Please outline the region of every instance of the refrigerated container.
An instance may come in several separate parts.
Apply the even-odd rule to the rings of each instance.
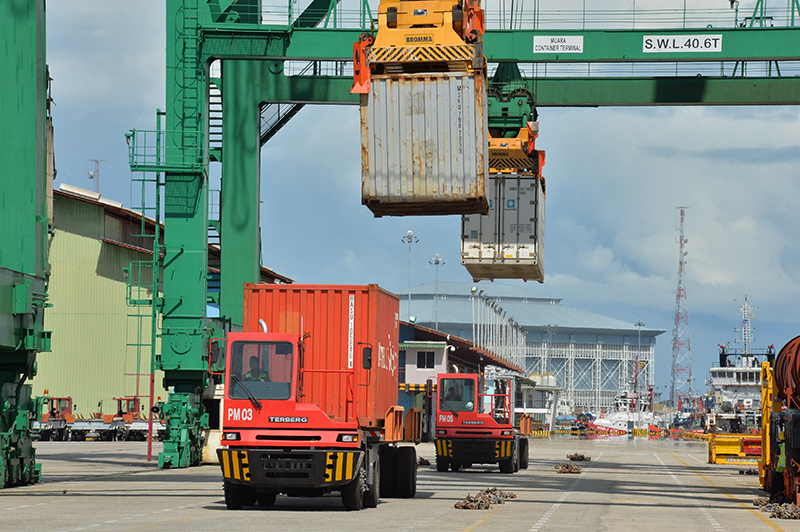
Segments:
[[[490,210],[488,215],[463,215],[462,223],[461,261],[475,281],[501,279],[518,279],[544,282],[545,206],[542,182],[540,176],[533,174],[492,174],[487,181]]]

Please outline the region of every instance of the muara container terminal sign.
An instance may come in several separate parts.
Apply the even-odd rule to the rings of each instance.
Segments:
[[[583,36],[534,36],[533,49],[534,53],[583,53]]]

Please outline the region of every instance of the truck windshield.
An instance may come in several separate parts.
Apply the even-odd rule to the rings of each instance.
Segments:
[[[461,378],[446,378],[441,380],[439,389],[440,397],[439,410],[470,412],[475,409],[475,382],[473,379]]]
[[[290,398],[292,386],[292,369],[293,345],[288,342],[267,342],[242,341],[234,342],[231,349],[230,364],[230,377],[228,396],[232,399],[246,399],[285,400]]]

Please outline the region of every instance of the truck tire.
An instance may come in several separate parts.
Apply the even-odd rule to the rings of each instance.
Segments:
[[[379,456],[380,478],[381,479],[379,493],[380,497],[389,498],[395,497],[396,460],[397,452],[397,448],[389,445],[384,445],[380,447]]]
[[[343,487],[341,491],[342,501],[347,511],[357,511],[362,509],[364,502],[365,472],[362,466],[358,471],[354,479]]]
[[[520,469],[528,469],[529,465],[529,442],[527,438],[520,439]]]
[[[256,497],[259,506],[269,507],[274,505],[276,501],[277,493],[257,492]]]
[[[243,507],[244,497],[243,490],[244,486],[238,485],[225,480],[224,483],[224,494],[226,506],[229,510],[238,510]]]
[[[364,494],[364,507],[369,508],[374,508],[378,506],[380,498],[380,473],[381,471],[380,456],[373,467],[374,467],[373,476],[373,482],[370,484],[368,483],[366,492]]]
[[[442,457],[437,456],[436,463],[437,471],[440,472],[447,472],[450,464],[447,460]]]
[[[416,492],[416,481],[417,471],[416,454],[415,447],[397,447],[396,468],[396,482],[395,486],[396,492],[396,496],[400,498],[413,498]]]
[[[518,439],[514,444],[513,458],[514,468],[514,472],[519,472],[521,464],[520,445]]]
[[[452,472],[456,472],[460,469],[462,465],[460,463],[456,462],[451,462],[450,464],[450,468]]]
[[[517,458],[516,453],[512,452],[512,456],[510,458],[503,460],[499,461],[499,466],[500,472],[506,474],[510,473],[514,473],[516,468]]]

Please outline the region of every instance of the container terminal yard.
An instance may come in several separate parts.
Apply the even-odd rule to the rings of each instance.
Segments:
[[[379,520],[381,531],[425,530],[463,531],[480,530],[536,531],[590,529],[608,531],[654,530],[721,531],[800,531],[800,521],[771,519],[752,505],[753,493],[757,493],[758,475],[739,475],[739,468],[708,465],[705,444],[617,437],[602,441],[571,439],[531,440],[536,449],[528,468],[517,475],[504,475],[488,465],[468,471],[438,473],[433,465],[419,466],[416,496],[412,499],[385,499],[375,509],[347,513],[336,495],[313,499],[280,497],[272,507],[251,506],[237,512],[226,511],[218,466],[183,469],[160,470],[144,461],[144,442],[54,442],[39,444],[39,457],[48,474],[43,483],[6,491],[0,499],[0,530],[189,530],[272,529],[305,531],[342,530],[373,530]],[[454,505],[488,486],[517,495],[484,511],[454,509]],[[554,468],[566,462],[565,453],[579,452],[591,456],[580,474],[558,474]],[[436,451],[430,443],[418,445],[419,456],[433,463]]]
[[[476,286],[471,290],[472,322],[454,334],[438,328],[438,254],[435,320],[416,324],[408,292],[407,320],[401,320],[401,297],[367,279],[358,284],[310,284],[263,267],[260,214],[260,150],[305,104],[330,103],[359,107],[362,205],[376,218],[402,216],[461,216],[460,260],[474,282],[504,279],[544,282],[546,159],[540,144],[539,108],[548,106],[793,105],[800,103],[798,77],[780,77],[779,64],[800,61],[800,7],[796,1],[772,11],[760,0],[740,23],[739,2],[731,2],[734,20],[714,27],[696,12],[676,11],[676,26],[640,29],[541,28],[520,23],[519,5],[500,3],[500,22],[488,20],[480,0],[384,0],[352,6],[321,0],[286,5],[279,23],[271,1],[166,0],[166,106],[154,111],[153,129],[124,132],[132,181],[142,199],[137,209],[70,185],[54,188],[58,139],[52,114],[54,82],[48,70],[45,0],[16,0],[0,5],[2,65],[13,83],[0,96],[5,121],[0,143],[0,511],[2,530],[257,529],[269,525],[291,530],[346,529],[437,530],[800,530],[800,340],[799,335],[781,348],[722,350],[710,397],[697,397],[685,372],[684,214],[682,207],[671,390],[668,398],[654,395],[652,356],[657,329],[647,329],[643,349],[641,320],[621,336],[622,355],[612,365],[571,338],[567,357],[531,352],[525,327]],[[599,78],[583,74],[562,78],[532,75],[527,66],[666,63],[676,65],[670,76]],[[94,323],[109,351],[99,377],[89,359],[82,313],[63,309],[87,293],[104,321]],[[678,76],[681,63],[726,64],[736,65],[731,76]],[[596,402],[575,405],[574,375],[591,382]],[[769,63],[768,75],[745,77],[748,60]],[[209,168],[221,174],[220,191],[209,190]],[[47,357],[74,357],[69,372]],[[600,404],[601,389],[616,396],[614,404]],[[114,304],[131,309],[115,322]],[[746,297],[743,330],[750,334]]]

